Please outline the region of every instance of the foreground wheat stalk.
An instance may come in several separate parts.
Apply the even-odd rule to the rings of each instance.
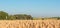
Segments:
[[[60,20],[0,20],[0,28],[60,28]]]

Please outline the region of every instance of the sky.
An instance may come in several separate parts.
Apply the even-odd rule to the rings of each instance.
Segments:
[[[33,16],[34,17],[45,17],[56,16],[60,16],[60,0],[0,0],[0,11],[4,11],[10,14],[28,14]]]

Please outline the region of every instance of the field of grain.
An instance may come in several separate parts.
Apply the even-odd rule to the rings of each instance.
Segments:
[[[0,28],[60,28],[60,20],[0,20]]]

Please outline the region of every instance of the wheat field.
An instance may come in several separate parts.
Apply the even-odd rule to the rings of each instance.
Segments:
[[[60,28],[60,20],[0,20],[0,28]]]

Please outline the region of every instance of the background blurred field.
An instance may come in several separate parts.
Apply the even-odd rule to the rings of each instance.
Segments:
[[[32,17],[31,15],[23,14],[18,14],[10,15],[7,13],[3,11],[0,11],[0,28],[60,28],[60,17],[41,17],[35,18],[37,17]]]

